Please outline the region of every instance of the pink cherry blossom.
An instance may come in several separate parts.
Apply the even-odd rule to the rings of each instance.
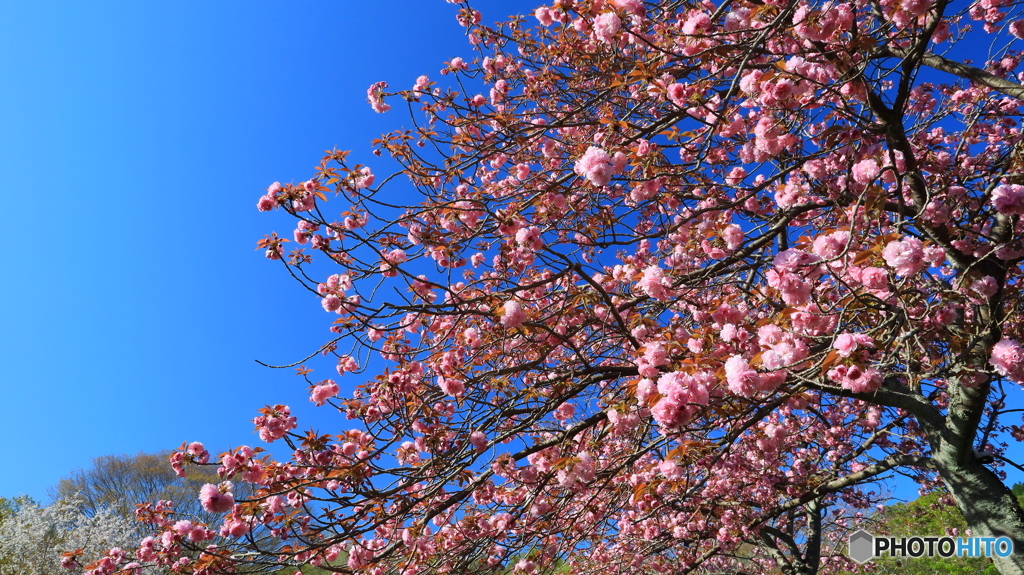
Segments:
[[[385,103],[383,99],[383,92],[388,86],[386,82],[381,81],[373,84],[367,89],[367,96],[373,110],[378,113],[384,113],[391,109],[391,106]]]
[[[668,86],[667,91],[667,96],[672,103],[682,108],[687,106],[690,93],[682,83],[673,83]]]
[[[676,462],[671,460],[667,460],[659,463],[658,470],[669,480],[677,480],[683,477],[683,468]]]
[[[529,227],[521,228],[516,234],[516,241],[519,245],[535,251],[540,249],[543,245],[541,237],[541,229],[531,226]]]
[[[861,270],[860,279],[863,285],[869,289],[878,290],[886,289],[888,285],[888,274],[884,269],[876,267],[868,267]]]
[[[538,21],[541,25],[546,27],[552,25],[554,21],[552,15],[552,10],[548,7],[543,6],[535,9],[534,15]]]
[[[465,391],[465,385],[459,380],[453,377],[438,376],[437,380],[439,388],[446,394],[453,397],[461,397]]]
[[[723,239],[730,250],[736,250],[741,246],[744,240],[744,233],[741,227],[736,224],[730,224],[723,229],[722,234]]]
[[[850,366],[842,365],[829,370],[827,374],[828,378],[842,387],[856,393],[869,393],[881,386],[882,380],[881,374],[874,368],[863,369],[856,365]]]
[[[664,275],[664,270],[656,265],[652,265],[644,269],[642,278],[637,284],[644,293],[653,298],[662,301],[667,300],[670,296],[671,279]]]
[[[318,406],[322,406],[328,399],[337,395],[339,391],[338,385],[332,380],[325,380],[312,388],[310,396],[310,400]]]
[[[613,12],[606,12],[594,19],[594,32],[597,38],[602,42],[608,44],[612,43],[616,35],[621,28],[621,20],[618,15]]]
[[[373,185],[376,178],[369,167],[364,167],[352,174],[353,182],[353,187],[355,190],[359,190],[367,188]]]
[[[555,411],[553,414],[555,418],[560,421],[565,421],[571,419],[575,413],[575,408],[571,403],[566,402],[561,404]]]
[[[734,355],[726,361],[724,366],[728,387],[731,392],[742,397],[751,397],[756,394],[761,384],[761,379],[759,374],[751,368],[748,362],[740,356]]]
[[[689,35],[700,34],[707,30],[711,24],[711,19],[709,15],[702,11],[693,10],[682,25],[682,33]]]
[[[813,285],[809,280],[804,279],[798,274],[787,272],[780,272],[773,269],[766,273],[768,285],[780,291],[784,302],[789,305],[803,305],[809,300]]]
[[[990,201],[997,211],[1006,215],[1024,215],[1024,185],[1010,184],[1003,184],[995,187],[992,192]]]
[[[478,453],[482,453],[486,448],[488,441],[486,435],[482,432],[478,430],[471,433],[469,439],[474,448]]]
[[[232,491],[232,484],[229,480],[218,485],[206,484],[201,487],[199,499],[204,510],[211,513],[223,513],[231,509],[235,503]]]
[[[575,172],[597,186],[605,186],[610,182],[613,172],[612,159],[605,151],[597,147],[591,146],[575,164]]]
[[[232,519],[224,522],[220,530],[220,536],[227,537],[238,538],[243,536],[249,532],[249,526],[246,521],[238,519]]]
[[[922,242],[916,238],[909,237],[902,240],[896,240],[887,244],[883,250],[882,255],[887,264],[900,276],[909,277],[918,274],[925,266],[924,255]]]
[[[991,276],[985,276],[971,283],[970,289],[985,298],[990,298],[998,292],[999,288],[997,280]]]
[[[274,196],[268,194],[260,197],[257,206],[260,211],[269,211],[273,209],[278,206],[278,202]]]
[[[500,320],[501,324],[510,328],[516,327],[522,324],[526,319],[526,314],[520,302],[512,300],[505,302]]]
[[[344,375],[345,373],[358,371],[359,367],[357,360],[350,356],[344,355],[339,357],[336,369],[339,375]]]
[[[817,255],[823,258],[834,258],[840,255],[843,251],[847,249],[847,244],[850,240],[850,236],[849,232],[843,231],[835,232],[815,238],[813,245],[813,252]]]
[[[333,294],[329,294],[321,299],[321,304],[325,311],[332,312],[337,311],[341,307],[342,303],[341,298]]]
[[[1014,381],[1020,383],[1024,383],[1024,346],[1014,339],[1004,338],[993,346],[989,363],[994,366],[997,373]]]
[[[1009,24],[1008,28],[1013,36],[1019,39],[1024,39],[1024,20],[1017,20]]]
[[[838,335],[833,343],[833,348],[837,350],[840,357],[851,357],[856,350],[863,347],[874,347],[873,339],[865,334],[855,333],[843,333]]]
[[[820,260],[819,256],[797,249],[791,249],[782,251],[775,255],[773,259],[773,265],[782,270],[791,272],[800,270],[814,264]]]
[[[612,0],[612,2],[618,9],[622,10],[628,14],[635,15],[644,15],[646,12],[645,8],[641,0]]]
[[[872,182],[880,173],[880,168],[876,160],[872,158],[866,158],[853,165],[852,172],[854,181],[860,184],[865,185]]]
[[[263,441],[272,442],[283,437],[289,431],[296,427],[296,417],[292,416],[290,409],[286,406],[278,404],[272,407],[268,407],[260,410],[264,414],[255,418],[254,421],[260,437]]]
[[[191,456],[196,463],[201,464],[205,464],[209,461],[210,455],[209,451],[207,451],[203,443],[197,441],[189,444],[186,448],[186,453]]]

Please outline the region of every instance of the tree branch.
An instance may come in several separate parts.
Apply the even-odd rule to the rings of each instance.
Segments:
[[[1004,94],[1014,98],[1024,100],[1024,86],[1017,83],[995,75],[982,69],[949,59],[931,52],[926,52],[920,59],[920,63],[934,69],[955,75]],[[880,51],[880,56],[906,58],[911,56],[908,50],[889,46]]]

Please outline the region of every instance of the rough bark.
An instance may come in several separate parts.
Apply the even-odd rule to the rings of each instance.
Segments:
[[[954,445],[940,440],[933,445],[935,465],[971,529],[973,536],[988,537],[1008,537],[1013,540],[1014,552],[1006,558],[993,557],[993,562],[1003,575],[1024,575],[1024,513],[1013,494],[993,472],[977,461],[969,448],[962,456]]]

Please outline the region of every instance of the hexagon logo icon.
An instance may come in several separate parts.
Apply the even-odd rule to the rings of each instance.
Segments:
[[[874,557],[873,542],[874,538],[872,534],[860,528],[849,537],[849,543],[848,554],[850,558],[857,562],[862,564],[868,561]]]

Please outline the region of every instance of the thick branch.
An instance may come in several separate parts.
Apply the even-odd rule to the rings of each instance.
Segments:
[[[854,485],[865,482],[894,468],[909,466],[928,468],[932,468],[934,465],[931,459],[926,457],[904,454],[893,454],[875,464],[866,467],[862,470],[822,484],[809,490],[805,494],[786,503],[775,511],[779,513],[802,506],[809,502],[829,493],[833,493]]]
[[[1014,98],[1024,100],[1024,86],[1017,83],[995,75],[982,69],[949,59],[931,52],[926,52],[920,59],[920,63],[937,70],[955,75],[1004,94]],[[881,56],[905,58],[910,56],[908,50],[890,46],[881,51]]]

